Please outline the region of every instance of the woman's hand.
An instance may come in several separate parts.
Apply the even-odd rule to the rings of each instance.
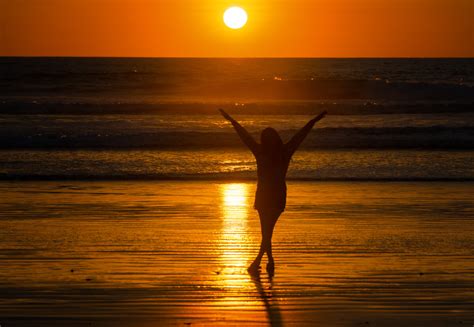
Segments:
[[[234,119],[227,113],[222,109],[218,108],[220,109],[218,109],[224,118],[231,122],[237,133],[247,147],[251,150],[254,155],[259,151],[259,146],[258,144],[252,137],[244,127],[243,127]]]
[[[326,116],[327,112],[328,111],[323,111],[323,112],[313,119],[314,123],[315,123],[322,119]]]
[[[235,121],[234,120],[231,116],[222,109],[218,109],[222,115],[225,119],[231,122]]]

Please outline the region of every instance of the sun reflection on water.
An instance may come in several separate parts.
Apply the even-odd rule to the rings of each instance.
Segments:
[[[254,296],[250,296],[249,292],[253,292],[255,288],[246,272],[246,266],[250,260],[249,255],[249,245],[250,243],[248,234],[249,202],[249,185],[241,183],[220,184],[222,225],[219,243],[219,253],[220,271],[218,277],[219,283],[222,288],[220,301],[220,305],[228,305],[236,309],[246,309],[250,308],[254,309],[258,304]]]
[[[248,213],[248,205],[247,201],[248,189],[248,184],[226,184],[221,186],[222,193],[224,205],[224,215],[226,219],[241,218],[246,218]],[[233,214],[234,212],[238,213],[239,217],[232,217],[233,215],[229,215],[230,210]]]
[[[248,256],[247,244],[248,234],[247,226],[249,211],[248,184],[235,183],[233,184],[225,184],[220,186],[220,190],[222,201],[222,228],[220,246],[222,253],[220,260],[224,267],[234,269],[244,267],[249,259]]]

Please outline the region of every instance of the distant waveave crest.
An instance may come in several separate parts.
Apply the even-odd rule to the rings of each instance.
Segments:
[[[116,130],[107,132],[95,131],[82,131],[76,132],[63,130],[58,132],[54,131],[21,133],[5,131],[0,131],[0,149],[124,149],[171,149],[178,150],[222,148],[242,148],[241,141],[229,130],[205,132],[199,131],[178,131],[142,132],[138,130],[121,132]],[[430,149],[465,149],[474,150],[474,127],[454,127],[432,126],[430,127],[414,127],[364,128],[360,127],[346,128],[320,128],[313,132],[303,144],[303,148],[310,149],[409,149],[417,148]],[[296,130],[281,130],[283,139],[288,139]],[[257,140],[259,135],[254,135]]]

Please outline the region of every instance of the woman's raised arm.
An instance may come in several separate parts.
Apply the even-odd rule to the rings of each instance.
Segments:
[[[287,151],[288,151],[288,155],[291,157],[309,133],[313,127],[315,123],[324,118],[327,113],[328,112],[324,111],[316,117],[312,119],[300,130],[296,133],[286,145]]]
[[[234,119],[227,113],[222,109],[219,109],[220,113],[222,114],[224,118],[231,122],[237,133],[245,145],[251,150],[254,155],[258,152],[259,145],[258,144],[248,132],[244,127],[243,127]]]

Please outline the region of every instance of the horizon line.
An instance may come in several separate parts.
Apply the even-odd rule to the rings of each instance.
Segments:
[[[92,56],[72,55],[13,55],[15,56],[7,55],[0,55],[0,58],[111,58],[134,59],[474,59],[474,56],[448,56],[442,57],[432,56],[403,56],[389,57],[382,56],[378,57],[374,56],[334,57],[330,57],[322,56],[318,57],[292,56],[284,57],[286,56],[257,56],[253,57],[247,56],[234,57],[222,56],[149,56],[106,56],[96,55]]]

